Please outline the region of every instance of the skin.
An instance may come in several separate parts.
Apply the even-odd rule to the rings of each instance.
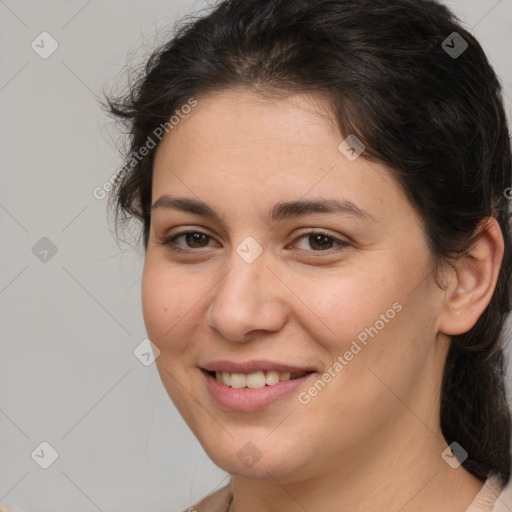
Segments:
[[[152,195],[154,202],[164,194],[201,200],[215,210],[219,219],[162,207],[153,209],[142,283],[143,312],[149,337],[161,352],[156,363],[166,391],[211,459],[232,476],[234,500],[229,512],[322,510],[381,511],[464,511],[483,485],[461,466],[453,470],[440,455],[447,446],[440,429],[438,408],[443,367],[452,335],[470,330],[491,298],[503,252],[503,239],[497,222],[488,218],[473,251],[455,266],[444,267],[438,272],[444,289],[436,285],[423,224],[387,168],[360,157],[351,162],[337,149],[343,138],[331,117],[327,101],[320,96],[298,95],[269,99],[245,89],[210,93],[198,99],[198,106],[161,140],[155,159]],[[366,327],[372,326],[396,302],[403,307],[307,406],[298,402],[296,392],[259,411],[243,412],[222,408],[209,393],[198,367],[216,359],[246,360],[261,359],[312,367],[318,372],[300,390],[307,390]],[[276,202],[328,198],[350,201],[371,215],[371,220],[348,214],[313,213],[270,224],[266,217]],[[264,251],[253,263],[247,263],[235,250],[248,235],[254,238]],[[174,252],[162,242],[189,226],[209,236],[198,241],[184,236],[174,242],[186,252]],[[262,455],[255,465],[248,468],[236,455],[250,441]],[[320,231],[330,236],[325,250],[303,234]],[[349,243],[338,247],[333,238]]]

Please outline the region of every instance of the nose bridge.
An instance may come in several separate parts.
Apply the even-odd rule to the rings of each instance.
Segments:
[[[275,278],[267,267],[268,260],[262,252],[256,255],[254,246],[251,241],[244,241],[233,252],[230,259],[230,268],[215,288],[214,295],[209,307],[208,320],[210,327],[215,328],[224,338],[236,341],[245,341],[248,333],[255,330],[263,330],[274,331],[279,329],[285,320],[284,309],[277,299],[276,294],[276,286],[271,283]]]

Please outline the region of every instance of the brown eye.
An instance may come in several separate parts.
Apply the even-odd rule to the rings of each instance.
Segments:
[[[308,242],[312,248],[316,248],[322,250],[330,249],[333,245],[333,241],[332,237],[328,237],[327,235],[321,234],[317,234],[313,235],[308,235]]]
[[[184,235],[186,243],[188,247],[199,248],[205,246],[203,245],[206,240],[207,243],[207,235],[197,232],[195,233],[188,233]]]
[[[167,246],[172,250],[178,252],[185,252],[192,251],[195,249],[201,249],[207,247],[209,242],[213,238],[206,234],[196,230],[191,230],[187,231],[183,231],[166,238],[162,243]],[[185,244],[177,243],[178,240],[183,238]]]
[[[303,247],[298,247],[302,250],[306,250],[312,252],[318,252],[327,251],[336,247],[341,248],[348,246],[348,242],[344,241],[325,233],[319,232],[310,232],[302,235],[295,240],[305,240],[306,242]]]

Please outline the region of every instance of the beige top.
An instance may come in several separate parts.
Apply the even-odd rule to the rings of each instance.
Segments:
[[[468,507],[465,512],[510,512],[512,508],[512,479],[503,490],[497,478],[491,476],[486,481],[482,488]],[[232,500],[231,481],[227,485],[206,497],[194,506],[188,508],[183,512],[227,512]],[[0,507],[0,512],[12,512],[11,507],[4,508]]]
[[[505,501],[500,500],[506,492],[509,497],[512,493],[512,479],[503,490],[498,478],[490,476],[465,512],[503,512],[512,510]],[[227,512],[232,500],[231,481],[228,484],[205,498],[193,506],[183,512]]]

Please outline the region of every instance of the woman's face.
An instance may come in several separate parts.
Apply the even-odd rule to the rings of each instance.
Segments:
[[[442,292],[433,285],[430,259],[422,223],[388,170],[356,153],[338,149],[342,140],[322,98],[297,94],[286,99],[267,100],[244,90],[217,92],[198,98],[198,105],[165,136],[157,149],[153,178],[151,223],[143,277],[143,310],[148,336],[161,352],[157,360],[158,370],[170,397],[213,461],[230,473],[266,477],[269,473],[284,482],[293,475],[322,472],[341,465],[359,464],[398,441],[437,432],[436,404],[447,346],[438,339],[438,321],[442,306]],[[208,372],[218,372],[219,381]]]

